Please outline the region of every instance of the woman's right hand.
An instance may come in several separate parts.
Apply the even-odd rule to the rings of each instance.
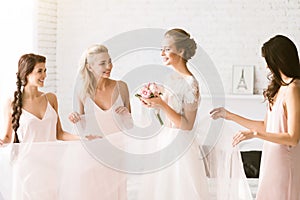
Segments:
[[[229,119],[229,116],[230,112],[223,107],[218,107],[220,108],[216,108],[210,111],[210,114],[212,119],[216,119],[223,118],[227,120]]]
[[[68,117],[69,119],[72,123],[76,123],[81,120],[80,115],[80,114],[76,112],[71,112],[73,113],[70,113]]]

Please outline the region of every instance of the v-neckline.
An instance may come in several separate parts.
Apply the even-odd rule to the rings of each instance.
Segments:
[[[37,117],[37,116],[32,113],[28,111],[23,108],[22,109],[22,110],[31,115],[37,119],[41,121],[43,121],[46,115],[48,109],[49,103],[48,101],[47,104],[47,105],[42,118]]]
[[[120,93],[119,93],[116,99],[113,104],[112,104],[110,108],[106,109],[102,109],[101,107],[97,105],[95,101],[93,101],[90,97],[90,99],[94,104],[96,106],[102,111],[105,112],[107,112],[113,108],[111,107],[115,107],[114,106],[120,97]]]

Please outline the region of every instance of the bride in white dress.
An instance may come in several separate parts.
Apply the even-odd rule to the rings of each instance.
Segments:
[[[146,107],[160,109],[161,114],[165,114],[164,126],[162,129],[158,140],[159,146],[163,147],[173,146],[167,154],[161,153],[162,170],[151,174],[145,175],[146,179],[142,183],[143,185],[138,199],[164,200],[168,199],[177,200],[187,199],[192,200],[205,200],[209,199],[209,192],[204,163],[200,158],[198,146],[195,141],[194,135],[192,131],[196,117],[199,100],[199,89],[197,81],[186,65],[188,60],[195,54],[196,48],[196,44],[194,40],[190,38],[190,35],[181,29],[172,29],[165,33],[161,55],[163,59],[163,63],[168,66],[172,66],[175,72],[171,75],[169,80],[164,86],[166,89],[162,92],[164,96],[148,99],[140,98],[143,103]],[[170,158],[174,159],[167,164],[164,161]],[[171,143],[177,141],[175,146]]]
[[[200,99],[199,84],[187,66],[187,61],[195,54],[196,48],[196,44],[187,32],[181,29],[173,29],[166,32],[163,42],[163,46],[161,54],[164,65],[173,67],[174,71],[163,85],[162,92],[164,95],[152,98],[139,98],[145,107],[158,109],[163,117],[164,124],[159,132],[156,136],[157,146],[152,147],[159,150],[160,156],[159,162],[160,166],[159,171],[153,172],[142,176],[140,190],[139,188],[138,200],[206,200],[210,199],[231,200],[248,200],[252,199],[243,169],[240,154],[237,148],[232,148],[231,143],[231,138],[234,132],[224,124],[220,133],[211,133],[209,130],[211,125],[208,117],[200,119],[197,115]],[[219,136],[211,145],[211,139],[213,136],[207,134],[219,134]],[[201,113],[202,116],[206,114]]]

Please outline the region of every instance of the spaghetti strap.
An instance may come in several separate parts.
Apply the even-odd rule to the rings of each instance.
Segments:
[[[125,102],[124,98],[120,89],[120,85],[119,82],[121,81],[116,81],[118,91],[118,95],[120,95],[123,105],[125,106],[124,102]]]
[[[118,92],[120,95],[120,90],[119,81],[116,81]]]
[[[48,96],[47,98],[47,93],[45,93],[45,97],[48,104],[49,103]]]

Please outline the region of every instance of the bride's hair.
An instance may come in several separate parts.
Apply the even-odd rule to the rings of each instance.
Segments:
[[[183,57],[186,61],[192,58],[195,54],[197,47],[197,45],[194,39],[189,36],[191,35],[182,29],[176,28],[170,30],[165,33],[165,36],[169,36],[172,37],[175,43],[175,45],[178,50],[183,49],[184,51]]]
[[[268,77],[270,81],[268,88],[264,90],[263,94],[270,104],[271,106],[274,102],[274,98],[278,91],[281,85],[288,85],[293,82],[294,79],[300,79],[300,67],[298,54],[297,49],[294,43],[290,39],[285,36],[277,35],[262,45],[262,55],[265,59],[268,66],[271,72]],[[282,78],[280,73],[281,73],[288,77],[292,78],[292,81],[289,83],[285,83]]]
[[[87,96],[92,97],[95,95],[96,88],[97,84],[97,77],[95,77],[93,73],[88,69],[88,65],[93,63],[95,58],[95,55],[102,53],[108,53],[108,49],[103,45],[95,44],[88,48],[83,54],[80,60],[80,73],[82,78],[83,84],[82,92],[81,95],[83,98]]]
[[[24,86],[26,86],[27,82],[27,77],[33,70],[36,64],[40,63],[44,63],[46,62],[46,58],[44,56],[32,54],[26,54],[21,56],[18,63],[18,72],[16,73],[17,77],[17,83],[16,81],[17,89],[14,93],[14,99],[12,103],[12,127],[14,131],[15,136],[14,137],[14,142],[19,143],[19,140],[17,134],[17,130],[19,127],[19,120],[22,113],[22,99]]]

